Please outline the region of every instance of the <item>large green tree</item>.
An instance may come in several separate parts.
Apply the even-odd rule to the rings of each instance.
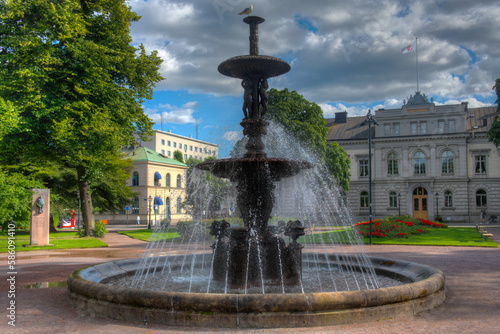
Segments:
[[[488,131],[488,135],[491,141],[498,147],[500,146],[500,117],[497,115],[494,120],[489,130]],[[496,101],[497,105],[497,113],[500,113],[500,78],[495,80],[497,81],[496,82],[494,87],[492,88],[496,91],[497,99]]]
[[[268,96],[268,106],[267,117],[281,124],[290,134],[299,139],[309,147],[313,147],[315,152],[323,163],[324,168],[332,180],[340,186],[345,191],[349,191],[350,175],[350,161],[345,150],[336,143],[327,145],[327,136],[328,132],[322,110],[316,103],[308,101],[301,95],[295,91],[290,91],[286,89],[279,91],[275,89],[270,90]]]
[[[11,0],[0,2],[0,96],[14,105],[19,111],[19,124],[16,130],[4,136],[0,146],[2,163],[41,165],[51,162],[74,170],[82,203],[82,217],[87,235],[91,233],[94,225],[92,195],[94,188],[111,162],[118,161],[121,156],[120,148],[134,142],[133,131],[138,132],[143,137],[152,133],[152,122],[144,113],[141,105],[144,100],[152,98],[154,85],[162,79],[158,72],[161,60],[155,52],[147,54],[143,46],[133,47],[130,35],[130,23],[140,19],[123,0],[63,0],[57,1],[35,0],[29,1]]]

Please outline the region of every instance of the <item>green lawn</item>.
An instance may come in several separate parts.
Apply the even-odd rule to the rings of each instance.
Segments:
[[[475,228],[470,227],[460,228],[451,227],[449,228],[440,228],[436,229],[428,228],[429,233],[425,233],[418,235],[412,235],[408,238],[372,238],[372,244],[397,245],[420,245],[443,246],[459,246],[482,247],[498,247],[497,243],[491,240],[485,241]],[[339,230],[315,233],[312,237],[301,237],[298,241],[302,243],[322,243],[320,242],[332,243],[332,240],[346,240],[346,236],[345,231]],[[500,230],[490,229],[491,234],[500,233]],[[369,245],[369,237],[364,237],[364,243]],[[335,237],[332,233],[340,233]]]
[[[144,241],[150,241],[152,234],[153,229],[140,229],[142,230],[121,231],[117,233],[121,234],[126,235],[132,238]],[[168,240],[181,238],[181,235],[177,233],[176,227],[172,227],[168,229],[168,233],[165,233],[156,235],[156,239],[154,240],[164,240],[164,239]]]
[[[69,231],[50,233],[49,236],[49,243],[54,245],[52,246],[45,246],[23,247],[23,245],[30,245],[30,236],[29,232],[24,232],[16,231],[15,238],[16,252],[36,250],[56,249],[77,248],[88,248],[107,247],[108,245],[100,240],[92,237],[85,237],[81,238],[77,236],[75,231]],[[0,233],[0,252],[8,252],[8,236]]]

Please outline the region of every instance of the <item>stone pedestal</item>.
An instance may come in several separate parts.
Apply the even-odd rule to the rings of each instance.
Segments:
[[[32,197],[31,208],[30,242],[30,246],[50,246],[49,241],[49,233],[50,199],[50,189],[33,189],[34,193]]]

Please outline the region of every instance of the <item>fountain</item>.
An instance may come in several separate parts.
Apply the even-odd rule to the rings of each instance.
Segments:
[[[196,174],[209,172],[214,176],[230,180],[236,187],[236,202],[243,223],[235,227],[225,220],[214,220],[208,228],[214,242],[207,247],[201,218],[187,245],[176,245],[173,238],[168,244],[163,237],[168,230],[168,224],[156,230],[141,259],[115,261],[77,270],[68,279],[69,300],[77,307],[95,315],[124,320],[171,325],[246,328],[292,327],[315,326],[366,321],[410,315],[433,308],[444,301],[444,275],[434,268],[409,262],[367,257],[349,224],[352,220],[345,208],[339,219],[350,240],[333,240],[333,251],[325,245],[303,254],[304,246],[297,241],[313,236],[306,234],[306,227],[311,228],[311,221],[333,220],[339,209],[335,203],[302,219],[291,219],[269,226],[277,199],[275,194],[286,180],[316,169],[314,164],[305,160],[267,156],[263,136],[267,135],[269,123],[266,119],[268,79],[288,72],[291,68],[285,61],[274,57],[259,55],[258,42],[258,25],[265,20],[253,15],[242,20],[250,26],[250,55],[233,57],[220,64],[218,69],[221,74],[241,79],[244,92],[242,128],[247,140],[243,157],[203,162],[196,166]],[[398,281],[381,287],[380,277],[389,277]],[[307,181],[298,188],[306,189]],[[333,196],[329,193],[321,196],[328,198]]]

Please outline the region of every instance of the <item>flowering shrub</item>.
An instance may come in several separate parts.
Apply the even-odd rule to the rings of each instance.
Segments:
[[[428,220],[420,219],[413,219],[409,216],[404,216],[396,217],[385,217],[381,219],[372,220],[372,237],[383,238],[407,238],[411,235],[416,235],[428,232],[426,228],[447,228],[445,224],[433,222]],[[369,221],[361,222],[353,225],[356,230],[356,234],[369,237],[370,233]]]

